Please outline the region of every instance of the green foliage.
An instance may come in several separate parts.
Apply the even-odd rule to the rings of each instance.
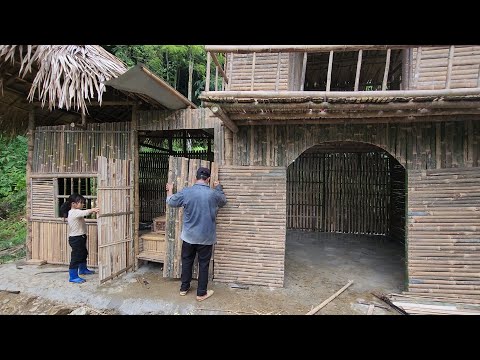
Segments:
[[[152,71],[157,75],[165,80],[173,87],[185,96],[188,96],[189,66],[190,62],[193,62],[192,90],[192,101],[198,105],[200,102],[197,97],[204,88],[206,68],[206,53],[203,46],[199,45],[103,45],[104,48],[122,60],[130,67],[138,63],[143,63]],[[219,61],[223,62],[223,58]],[[203,85],[203,89],[199,87]]]
[[[0,198],[7,197],[14,193],[26,189],[26,177],[27,145],[27,138],[23,136],[18,136],[15,138],[10,140],[0,135]]]
[[[25,256],[25,246],[21,246],[25,244],[27,226],[24,218],[19,215],[18,216],[0,221],[0,264],[9,261],[17,259]],[[13,249],[10,251],[5,251],[5,249]]]

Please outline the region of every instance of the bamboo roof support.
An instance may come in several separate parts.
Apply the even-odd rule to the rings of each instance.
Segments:
[[[233,63],[234,55],[235,54],[231,53],[230,52],[231,58],[229,66],[229,73],[231,77],[233,73]],[[229,91],[231,87],[231,81],[233,80],[230,80],[230,82],[227,82],[228,87]]]
[[[356,70],[356,75],[355,80],[354,91],[358,91],[361,67],[362,62],[363,50],[359,50],[358,55],[357,65]]]
[[[301,78],[300,91],[304,91],[304,87],[306,75],[307,56],[308,55],[307,52],[304,52],[303,58],[302,69]]]
[[[388,74],[389,72],[390,65],[391,49],[387,49],[386,60],[384,75],[382,85],[382,91],[385,91],[387,87]]]
[[[219,62],[217,56],[216,58],[216,54],[212,52],[212,53],[209,54],[211,55],[212,59],[220,73],[226,83],[228,83],[228,78],[222,67]]]
[[[230,129],[233,133],[237,133],[239,129],[238,128],[237,126],[229,117],[218,105],[215,105],[211,107],[212,112],[220,118],[228,129]]]
[[[281,53],[279,52],[277,56],[277,69],[276,76],[275,91],[278,91],[279,89],[280,74],[281,64]]]
[[[454,48],[456,48],[452,45],[449,50],[449,54],[447,70],[446,82],[445,87],[446,89],[450,89],[451,83],[451,77],[453,65],[454,52]]]
[[[329,60],[327,76],[326,92],[330,92],[331,84],[332,71],[333,61],[334,52],[332,51],[331,50],[329,56]]]
[[[252,62],[251,79],[251,89],[253,92],[254,86],[255,70],[256,54],[254,51],[253,56]]]
[[[205,91],[209,91],[210,81],[210,72],[211,56],[210,52],[207,52],[207,57],[206,74]]]

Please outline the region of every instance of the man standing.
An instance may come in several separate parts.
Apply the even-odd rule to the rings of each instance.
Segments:
[[[199,272],[198,277],[197,300],[202,301],[213,295],[213,290],[207,290],[209,265],[212,254],[212,248],[216,241],[216,216],[219,208],[224,206],[227,202],[223,189],[218,181],[214,182],[215,189],[209,188],[210,176],[210,170],[201,166],[197,171],[196,182],[193,186],[184,188],[179,192],[173,195],[173,183],[166,183],[167,196],[166,203],[172,207],[184,207],[183,222],[183,228],[180,236],[182,240],[182,266],[180,296],[186,295],[190,288],[194,260],[197,253],[198,253]]]

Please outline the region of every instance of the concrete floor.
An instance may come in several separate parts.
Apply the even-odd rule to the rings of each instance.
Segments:
[[[373,302],[384,304],[372,295],[372,291],[385,293],[402,291],[404,282],[404,245],[390,242],[379,236],[328,234],[298,231],[288,231],[286,248],[284,289],[249,285],[248,290],[231,288],[228,283],[209,282],[209,288],[215,290],[214,296],[200,303],[195,300],[196,281],[191,284],[193,289],[187,296],[179,297],[179,280],[166,279],[162,277],[160,264],[148,263],[135,272],[131,272],[104,285],[98,285],[98,275],[87,276],[87,283],[77,285],[68,282],[67,266],[46,265],[42,266],[27,265],[17,266],[13,263],[0,265],[0,289],[20,290],[22,298],[18,295],[0,293],[9,298],[4,308],[0,306],[0,313],[6,314],[15,307],[15,297],[22,300],[17,302],[16,313],[22,313],[22,304],[26,304],[25,313],[34,314],[52,313],[37,303],[42,299],[75,308],[83,305],[117,314],[258,314],[299,315],[304,314],[332,295],[350,280],[355,281],[349,288],[317,313],[318,315],[333,314],[366,314],[368,306],[358,302]],[[373,314],[397,314],[376,306]],[[25,300],[25,296],[36,296],[34,308]],[[42,273],[53,270],[61,271],[54,273]]]

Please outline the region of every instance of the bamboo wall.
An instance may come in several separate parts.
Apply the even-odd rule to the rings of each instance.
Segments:
[[[412,62],[411,75],[412,79],[410,89],[425,89],[466,88],[475,88],[480,86],[480,46],[456,46],[447,46],[421,47],[412,49]]]
[[[58,212],[58,190],[56,179],[76,176],[95,177],[98,169],[97,156],[111,156],[123,159],[130,159],[130,123],[106,123],[104,124],[88,124],[86,129],[74,128],[67,126],[45,126],[36,128],[34,134],[34,141],[31,188],[32,258],[46,260],[50,263],[68,264],[70,260],[70,252],[68,242],[67,223],[63,221]],[[97,252],[98,246],[96,220],[88,221],[88,244],[89,254],[88,261],[90,266],[98,266]]]
[[[70,261],[71,249],[68,243],[68,226],[67,222],[59,219],[36,219],[32,221],[32,236],[34,240],[32,243],[32,258],[46,260],[48,263],[68,265]],[[89,254],[87,259],[88,265],[94,267],[98,266],[97,245],[97,231],[96,220],[87,220],[87,247]]]
[[[139,131],[175,130],[180,129],[214,129],[214,161],[219,164],[223,164],[224,154],[224,127],[223,122],[214,115],[210,109],[202,108],[197,109],[191,109],[179,110],[174,112],[170,111],[139,111]]]
[[[165,205],[166,197],[165,187],[168,177],[168,155],[160,153],[148,152],[150,153],[139,153],[139,174],[140,222],[151,222],[154,218],[165,214],[166,203]]]
[[[368,152],[332,152],[328,153],[319,151],[304,153],[287,168],[287,228],[317,231],[362,234],[374,234],[385,235],[390,234],[391,191],[390,168],[390,157],[383,152],[374,151]]]
[[[229,53],[227,57],[226,72],[229,82],[226,86],[226,90],[237,91],[264,90],[288,90],[289,68],[289,53],[271,53],[237,54]],[[279,73],[279,80],[277,84],[277,73]]]
[[[306,150],[313,146],[326,142],[336,141],[369,143],[384,149],[408,169],[427,169],[461,167],[480,167],[480,121],[467,121],[407,123],[357,124],[346,125],[342,124],[322,125],[291,125],[241,126],[238,133],[234,134],[233,143],[233,164],[248,166],[287,166],[291,163]]]
[[[217,243],[215,247],[215,260],[214,277],[216,281],[227,282],[235,282],[276,287],[283,287],[284,275],[285,242],[286,230],[286,171],[284,167],[224,166],[219,168],[218,177],[222,184],[227,200],[226,206],[219,210],[217,218]]]
[[[480,168],[471,168],[415,171],[410,171],[408,177],[408,201],[409,205],[408,222],[408,257],[409,291],[418,294],[427,294],[437,297],[479,299],[480,293]]]
[[[97,172],[97,156],[103,156],[108,158],[127,159],[131,159],[130,136],[130,123],[102,123],[88,124],[86,129],[76,128],[72,128],[68,125],[60,126],[49,126],[39,127],[35,128],[33,173],[93,173]]]
[[[391,187],[390,192],[391,213],[390,214],[390,234],[391,238],[403,243],[405,242],[406,210],[406,193],[407,189],[406,182],[406,169],[396,161],[391,163],[390,172],[391,175],[390,180]]]

